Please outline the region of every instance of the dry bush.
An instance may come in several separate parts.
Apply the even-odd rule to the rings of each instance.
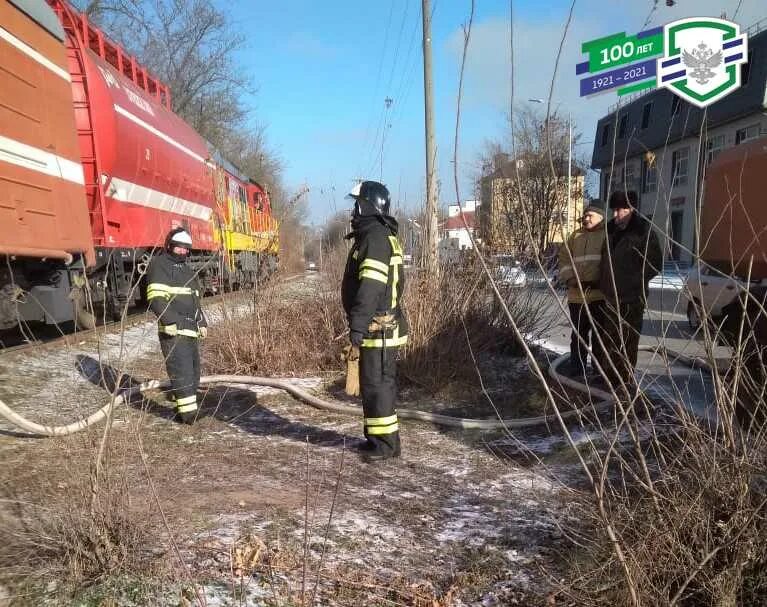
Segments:
[[[437,281],[416,271],[409,278],[403,303],[410,323],[409,340],[400,368],[406,377],[433,393],[451,382],[460,381],[471,387],[479,386],[473,358],[494,353],[521,354],[518,342],[505,315],[501,311],[486,275],[472,256],[459,264],[444,265]],[[530,338],[539,338],[550,324],[549,301],[545,292],[534,287],[507,287],[500,287],[514,319],[523,334]]]
[[[34,501],[14,498],[3,500],[6,506],[0,517],[0,569],[5,577],[19,586],[18,594],[42,592],[64,595],[119,576],[146,572],[147,548],[151,543],[149,528],[131,507],[127,485],[118,482],[118,486],[100,489],[97,501],[87,486],[75,487],[71,485],[57,495]]]
[[[734,607],[767,605],[767,528],[765,517],[767,454],[765,441],[735,450],[703,429],[690,425],[668,442],[664,463],[658,462],[651,489],[636,483],[624,484],[618,474],[607,480],[604,498],[609,519],[614,527],[625,558],[625,569],[616,557],[615,548],[605,532],[605,521],[591,498],[581,502],[577,508],[585,526],[577,532],[584,538],[589,538],[588,563],[575,566],[573,576],[578,581],[564,591],[580,605],[664,605]],[[631,597],[630,586],[636,593],[637,602]]]
[[[764,397],[766,371],[764,363],[765,322],[764,293],[756,297],[745,295],[731,305],[723,337],[720,324],[702,309],[703,326],[699,335],[711,386],[709,406],[717,419],[705,420],[689,404],[696,397],[679,386],[659,409],[640,394],[632,403],[623,398],[616,411],[619,429],[604,427],[600,445],[592,443],[586,467],[592,478],[592,494],[576,502],[574,513],[580,523],[571,531],[581,547],[573,561],[571,580],[562,591],[579,605],[663,605],[674,606],[755,607],[767,604],[767,408]],[[725,340],[731,349],[729,368],[723,371],[717,367],[717,345]],[[664,372],[671,381],[678,363],[666,357]],[[621,441],[610,441],[618,431]]]
[[[217,325],[204,344],[203,358],[206,369],[212,373],[255,375],[299,375],[341,371],[340,355],[344,342],[340,337],[344,333],[346,324],[341,305],[338,285],[333,285],[329,277],[334,275],[329,269],[325,273],[312,275],[312,280],[305,281],[292,292],[289,283],[274,281],[254,292],[249,309],[237,311]]]

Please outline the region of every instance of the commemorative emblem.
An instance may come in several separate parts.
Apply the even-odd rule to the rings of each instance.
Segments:
[[[748,61],[747,36],[741,34],[739,26],[735,23],[721,19],[697,17],[678,20],[664,26],[664,41],[665,55],[657,60],[658,87],[665,87],[692,104],[703,108],[717,101],[741,86],[740,65]]]

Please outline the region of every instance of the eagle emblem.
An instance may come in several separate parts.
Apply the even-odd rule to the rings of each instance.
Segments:
[[[698,46],[690,51],[684,50],[682,60],[685,66],[690,68],[689,76],[695,79],[698,84],[703,85],[707,84],[709,80],[717,74],[712,69],[719,67],[723,61],[723,55],[722,51],[715,52],[704,43],[702,41]]]

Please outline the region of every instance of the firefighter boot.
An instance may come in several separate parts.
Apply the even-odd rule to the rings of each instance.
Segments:
[[[388,435],[384,438],[376,436],[368,436],[366,441],[359,445],[358,450],[363,460],[368,463],[376,462],[399,457],[401,452],[399,433],[396,432]]]
[[[196,411],[192,412],[182,413],[176,412],[173,420],[181,424],[189,425],[193,425],[196,419]]]
[[[176,404],[176,421],[185,424],[193,424],[196,419],[198,414],[197,398],[195,394],[177,399]]]

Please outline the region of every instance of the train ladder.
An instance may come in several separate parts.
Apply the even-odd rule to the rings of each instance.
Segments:
[[[74,16],[70,7],[60,0],[47,0],[57,14],[66,34],[66,46],[69,70],[71,78],[76,125],[81,154],[81,160],[84,172],[86,194],[95,246],[105,246],[106,230],[105,219],[103,214],[104,204],[104,194],[100,176],[100,162],[94,134],[92,110],[89,102],[87,77],[83,52],[87,47],[81,36],[78,28],[79,20]]]

